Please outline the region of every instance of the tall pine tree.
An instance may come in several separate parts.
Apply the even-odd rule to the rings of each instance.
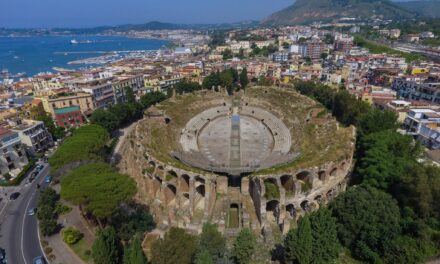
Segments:
[[[312,213],[309,217],[311,225],[312,235],[312,256],[311,263],[316,264],[329,263],[338,257],[340,246],[339,241],[337,237],[337,230],[336,219],[331,216],[331,212],[326,208],[324,208]]]
[[[307,264],[311,263],[312,259],[312,234],[311,225],[308,215],[299,220],[297,229],[291,229],[288,233],[285,239],[285,260],[290,263]]]
[[[148,261],[143,251],[141,243],[142,243],[140,234],[139,234],[134,235],[134,236],[130,246],[129,246],[124,255],[124,264],[148,264]]]
[[[238,264],[245,264],[250,263],[251,258],[255,251],[256,242],[256,238],[248,228],[243,228],[240,232],[235,241],[234,244],[233,252]]]
[[[97,237],[94,242],[92,248],[92,254],[93,260],[95,264],[118,264],[120,257],[120,251],[119,242],[116,235],[115,229],[111,227],[103,230],[99,231]]]

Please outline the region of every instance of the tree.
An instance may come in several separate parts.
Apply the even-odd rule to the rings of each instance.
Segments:
[[[248,72],[247,74],[247,68],[243,68],[243,69],[240,74],[239,78],[240,80],[240,84],[242,89],[246,89],[245,88],[249,83],[248,74],[247,76]]]
[[[319,210],[310,214],[310,220],[312,232],[312,254],[311,263],[316,264],[327,263],[331,263],[338,257],[340,249],[339,241],[337,235],[337,228],[336,219],[332,216],[330,211],[326,208],[320,208]]]
[[[148,261],[145,255],[141,244],[142,242],[140,233],[137,233],[134,237],[127,250],[124,254],[124,264],[148,264]]]
[[[127,208],[125,206],[118,209],[112,216],[110,220],[110,224],[116,229],[118,236],[123,240],[127,241],[131,239],[136,233],[144,233],[153,230],[155,226],[154,220],[152,216],[149,212],[147,208],[139,205],[131,205]]]
[[[154,91],[154,92],[147,93],[147,94],[142,96],[140,100],[141,104],[143,108],[148,108],[151,106],[163,101],[167,99],[166,95],[163,93],[158,91]]]
[[[358,186],[349,190],[335,199],[330,205],[334,216],[337,220],[338,224],[338,236],[343,245],[349,248],[354,256],[359,259],[373,263],[378,263],[386,248],[390,242],[399,235],[401,230],[400,224],[400,212],[396,202],[389,194],[369,186]]]
[[[211,256],[208,250],[204,249],[196,256],[195,264],[212,264],[217,263],[213,261]]]
[[[294,262],[300,264],[307,264],[311,263],[312,257],[312,234],[311,225],[310,221],[309,216],[305,215],[307,216],[301,218],[298,223],[298,228],[289,230],[284,242],[285,246],[285,258],[287,261]]]
[[[206,251],[208,252],[211,260],[216,263],[221,259],[222,259],[226,250],[226,239],[222,235],[217,229],[217,225],[208,223],[203,225],[203,228],[200,237],[198,249],[197,258],[200,258],[202,253]]]
[[[55,123],[51,115],[42,115],[37,117],[37,120],[42,121],[43,121],[44,125],[55,139],[60,139],[64,137],[64,128],[55,126]]]
[[[92,247],[92,254],[93,260],[95,264],[118,264],[120,257],[120,246],[116,234],[115,230],[111,227],[104,229],[99,231],[95,240]]]
[[[401,177],[405,174],[410,166],[415,163],[420,155],[420,148],[419,144],[413,144],[411,137],[402,135],[393,131],[386,130],[381,132],[370,134],[362,137],[358,145],[359,165],[356,171],[356,175],[367,184],[385,190],[389,190],[400,181]]]
[[[46,219],[39,221],[40,232],[41,231],[43,235],[44,236],[49,236],[55,233],[55,232],[57,228],[57,222],[56,220],[52,218],[53,219]]]
[[[357,126],[359,133],[363,134],[363,135],[382,131],[387,130],[396,130],[398,127],[397,115],[393,112],[388,110],[384,111],[381,111],[375,108],[373,108],[357,122]]]
[[[250,229],[246,228],[245,228],[241,230],[234,243],[233,252],[234,255],[236,259],[239,264],[245,264],[250,263],[253,253],[254,255],[256,244],[256,239],[254,235],[252,233]]]
[[[156,240],[152,245],[151,251],[152,251],[151,261],[155,264],[188,264],[192,263],[192,260],[197,248],[197,237],[189,234],[183,229],[174,227],[171,227],[169,231],[165,235],[163,239]]]
[[[227,60],[233,58],[233,54],[231,50],[230,49],[226,49],[222,52],[223,60]]]
[[[133,179],[125,175],[117,173],[110,165],[103,163],[96,163],[82,166],[74,170],[68,175],[62,178],[61,183],[61,196],[65,199],[81,207],[79,208],[93,215],[101,224],[100,220],[109,218],[121,203],[128,201],[132,197],[136,191],[136,185]]]
[[[129,104],[135,104],[136,102],[136,97],[134,93],[132,88],[131,87],[127,87],[125,88],[126,96],[126,102]]]
[[[53,156],[49,158],[49,163],[51,166],[51,170],[55,172],[65,165],[77,161],[99,161],[103,160],[103,154],[104,147],[109,138],[108,132],[102,127],[98,125],[85,125],[75,130],[72,136],[66,139],[62,145],[57,150]]]

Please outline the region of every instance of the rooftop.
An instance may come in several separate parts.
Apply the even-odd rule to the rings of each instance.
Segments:
[[[55,114],[63,114],[75,112],[80,111],[80,107],[78,106],[69,106],[71,107],[58,108],[54,110]]]

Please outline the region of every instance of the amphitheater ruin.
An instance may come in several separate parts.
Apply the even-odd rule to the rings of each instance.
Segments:
[[[131,175],[137,182],[139,189],[136,199],[149,205],[159,227],[165,229],[170,226],[178,226],[194,232],[200,232],[204,222],[216,223],[224,234],[234,235],[244,226],[267,237],[287,232],[300,216],[325,204],[339,193],[345,190],[351,168],[355,141],[355,128],[343,127],[318,103],[287,88],[254,87],[231,97],[222,92],[202,91],[173,97],[148,110],[143,119],[137,122],[119,151],[120,160],[118,165],[121,171]]]

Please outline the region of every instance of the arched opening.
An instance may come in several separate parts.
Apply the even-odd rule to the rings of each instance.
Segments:
[[[316,202],[321,203],[322,201],[322,195],[317,195],[314,199]]]
[[[334,193],[333,189],[329,190],[326,194],[326,196],[329,200],[330,199],[333,197],[333,193]]]
[[[205,179],[200,176],[197,176],[195,177],[196,185],[199,184],[205,184]]]
[[[168,184],[165,189],[164,193],[165,199],[165,203],[166,205],[170,205],[175,202],[176,194],[176,187],[174,185]]]
[[[303,171],[299,172],[296,176],[298,180],[304,181],[308,181],[309,179],[309,175],[311,174],[307,171]]]
[[[198,194],[203,197],[205,196],[205,186],[203,185],[199,185],[196,189],[197,194]]]
[[[303,210],[307,212],[308,211],[311,209],[310,206],[310,205],[309,201],[305,200],[300,204],[300,205]]]
[[[279,201],[277,200],[271,200],[266,203],[266,212],[268,213],[267,215],[271,220],[275,220],[278,218],[280,210],[279,205]]]
[[[189,192],[189,188],[190,176],[186,175],[187,174],[183,174],[180,178],[180,186],[181,192]]]
[[[158,168],[160,170],[164,170],[164,167],[161,165],[159,165]]]
[[[156,177],[152,180],[152,184],[153,196],[156,197],[158,192],[160,189],[162,184],[162,180],[158,177]]]
[[[228,228],[239,228],[239,205],[235,203],[231,203],[229,208],[228,215]]]
[[[325,171],[319,171],[318,173],[318,177],[320,181],[325,182],[327,179],[326,175],[327,176]]]
[[[189,205],[190,201],[189,193],[184,193],[182,196],[182,207],[185,208]]]
[[[278,186],[276,179],[272,178],[268,178],[264,180],[265,189],[265,193],[264,195],[266,199],[270,200],[275,199],[279,199],[280,195],[279,189]]]
[[[337,168],[333,168],[330,172],[331,173],[329,173],[331,177],[333,177],[337,176],[338,170]]]
[[[194,200],[195,209],[203,209],[205,205],[205,200],[204,202],[205,194],[205,185],[200,185],[196,187],[196,190]]]
[[[286,196],[294,196],[295,192],[295,183],[292,175],[284,175],[280,177],[281,183],[286,192]]]
[[[296,216],[296,210],[293,204],[288,204],[286,207],[286,211],[290,216],[291,218],[295,218]]]
[[[176,181],[178,176],[177,177],[177,173],[171,170],[169,170],[168,172],[167,170],[166,179],[165,177],[166,181],[174,181],[172,182]]]
[[[148,166],[154,167],[155,169],[156,165],[154,161],[150,161],[148,164],[150,165]]]
[[[172,121],[171,120],[170,118],[165,118],[165,123],[168,124]]]
[[[306,171],[302,171],[296,175],[296,177],[301,184],[301,192],[305,193],[312,189],[312,185],[310,181],[310,172]]]

